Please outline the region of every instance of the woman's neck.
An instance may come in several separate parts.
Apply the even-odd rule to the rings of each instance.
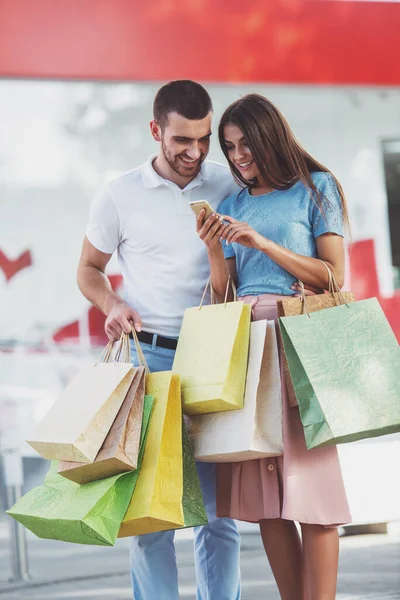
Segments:
[[[265,182],[260,182],[256,181],[256,182],[253,186],[249,187],[249,191],[250,195],[257,196],[267,194],[275,190]]]

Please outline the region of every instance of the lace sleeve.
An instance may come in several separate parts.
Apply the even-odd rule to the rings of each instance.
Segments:
[[[229,244],[228,246],[225,240],[222,240],[222,246],[224,254],[225,259],[235,257],[235,253],[234,249],[233,244]]]
[[[310,199],[312,206],[312,228],[314,239],[325,233],[334,233],[343,237],[343,218],[341,201],[339,193],[335,182],[331,175],[326,173],[318,173],[320,181],[315,180],[315,184],[322,194],[322,203],[324,212]]]

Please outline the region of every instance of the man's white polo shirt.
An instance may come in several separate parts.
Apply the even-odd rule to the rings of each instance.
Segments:
[[[239,189],[235,183],[228,168],[217,163],[205,161],[198,175],[183,190],[175,184],[160,177],[151,166],[156,156],[151,156],[146,163],[124,174],[106,185],[93,201],[86,233],[87,239],[100,251],[110,254],[117,250],[120,267],[124,278],[123,296],[127,303],[140,313],[143,323],[143,330],[171,337],[179,336],[183,314],[186,308],[198,305],[209,275],[209,268],[205,246],[196,233],[195,217],[188,202],[205,199],[216,210],[221,201]]]

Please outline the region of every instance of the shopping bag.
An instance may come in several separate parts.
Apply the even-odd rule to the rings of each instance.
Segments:
[[[181,528],[186,528],[204,525],[208,523],[207,514],[205,508],[194,456],[192,444],[189,436],[187,430],[184,420],[182,420],[183,468],[183,488],[182,501],[184,524]]]
[[[191,416],[189,429],[194,448],[196,460],[206,462],[235,462],[281,455],[283,451],[282,422],[282,403],[279,361],[275,322],[271,321],[262,320],[251,323],[249,355],[244,404],[243,410],[206,415]]]
[[[311,296],[290,297],[277,301],[278,317],[301,316],[305,311],[305,305],[307,305],[307,313],[312,313],[342,304],[348,304],[356,301],[352,292],[341,292],[336,283],[332,272],[324,261],[320,261],[326,266],[329,276],[329,294],[319,294]],[[284,376],[289,406],[293,407],[298,405],[284,350],[282,354]]]
[[[146,375],[146,393],[155,398],[155,404],[142,465],[136,488],[121,526],[118,537],[146,534],[152,532],[176,528],[184,525],[184,519],[182,503],[183,477],[182,450],[182,421],[180,381],[179,376],[168,371],[163,372],[150,373]]]
[[[377,299],[373,298],[300,316],[279,318],[279,322],[290,373],[299,405],[299,409],[308,448],[354,441],[388,434],[400,431],[400,352],[398,343]]]
[[[182,497],[183,525],[177,526],[170,527],[175,529],[195,527],[204,525],[208,523],[207,514],[205,508],[199,479],[192,446],[184,421],[182,419],[182,455],[183,477],[183,487],[181,491]],[[165,531],[164,523],[162,523],[161,529]],[[135,491],[132,501],[135,502]],[[119,537],[123,537],[122,533]],[[155,531],[160,529],[153,529]]]
[[[54,459],[81,462],[92,462],[98,453],[125,398],[134,376],[135,370],[130,363],[114,362],[99,362],[81,370],[63,392],[59,398],[36,427],[27,441],[40,455],[47,459]],[[104,360],[109,361],[112,347],[111,343],[107,346]],[[123,337],[120,344],[125,343]],[[117,352],[120,353],[120,346]]]
[[[58,472],[63,476],[77,483],[84,484],[128,471],[137,469],[138,456],[143,414],[145,382],[144,378],[145,374],[144,367],[139,367],[135,372],[134,377],[120,410],[102,446],[93,463],[82,463],[61,461],[58,466]]]
[[[183,412],[190,415],[219,412],[243,408],[243,403],[248,354],[251,312],[250,306],[240,301],[226,302],[222,304],[214,304],[190,308],[185,311],[172,371],[181,375]]]
[[[146,396],[144,400],[143,423],[141,437],[138,470],[104,479],[84,485],[80,485],[65,478],[57,473],[57,461],[53,462],[44,484],[30,491],[10,509],[6,512],[39,537],[83,544],[100,545],[114,545],[117,534],[133,493],[139,475],[154,398]]]

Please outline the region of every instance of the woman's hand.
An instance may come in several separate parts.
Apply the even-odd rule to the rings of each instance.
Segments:
[[[221,234],[225,226],[221,218],[218,214],[214,213],[205,220],[204,221],[205,211],[203,208],[196,219],[196,230],[200,238],[206,245],[209,251],[221,246],[220,241]]]
[[[223,216],[222,219],[228,223],[224,228],[220,238],[224,239],[228,243],[236,242],[244,246],[261,250],[266,239],[246,223],[238,221],[229,216]]]
[[[314,287],[310,285],[306,284],[304,287],[304,292],[305,296],[310,296],[318,294],[323,294],[324,290]],[[294,292],[293,296],[300,297],[302,294],[301,285],[297,282],[292,285],[291,288]]]

